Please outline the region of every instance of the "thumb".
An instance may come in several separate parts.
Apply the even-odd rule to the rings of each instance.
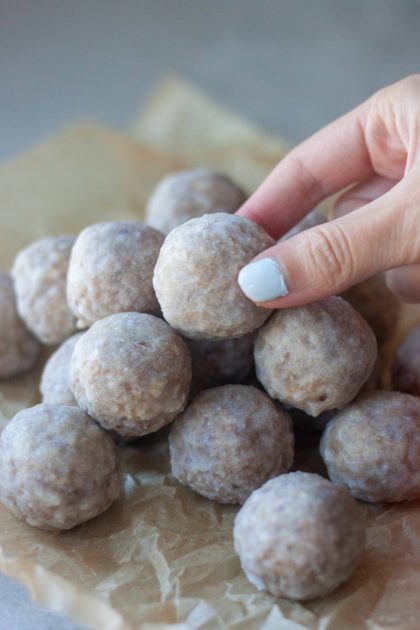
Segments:
[[[413,173],[380,198],[341,218],[305,231],[266,250],[239,272],[238,281],[242,290],[249,299],[268,308],[280,308],[301,305],[340,293],[351,286],[382,271],[420,261],[420,239],[417,234],[420,220],[420,195],[417,186],[413,185],[415,177]]]

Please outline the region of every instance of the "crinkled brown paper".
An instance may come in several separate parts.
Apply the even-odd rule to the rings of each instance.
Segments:
[[[143,439],[140,446],[121,449],[125,478],[124,495],[106,514],[70,532],[44,533],[18,521],[0,505],[0,569],[29,587],[35,601],[65,613],[74,620],[98,630],[165,629],[260,628],[264,630],[333,629],[416,629],[420,627],[420,504],[415,502],[386,507],[364,506],[368,529],[368,545],[364,560],[352,579],[330,596],[303,605],[255,591],[242,574],[232,546],[232,521],[237,508],[215,504],[177,485],[168,474],[167,446],[163,435]],[[222,109],[193,87],[172,79],[159,87],[131,131],[141,143],[92,123],[81,124],[56,135],[0,170],[1,245],[0,267],[7,270],[17,249],[35,238],[48,234],[74,233],[90,222],[112,218],[140,218],[149,191],[166,172],[194,164],[217,166],[233,175],[251,191],[276,163],[286,149],[284,144]],[[0,385],[0,418],[4,424],[19,409],[36,402],[40,366],[32,374]],[[420,318],[419,308],[405,308],[400,331]],[[299,455],[307,469],[316,458],[308,446],[308,457]]]

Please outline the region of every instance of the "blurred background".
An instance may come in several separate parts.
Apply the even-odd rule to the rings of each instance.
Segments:
[[[80,118],[95,118],[122,129],[130,122],[153,84],[165,75],[178,74],[196,82],[216,98],[270,130],[281,133],[293,142],[300,140],[330,120],[354,106],[378,88],[403,76],[420,71],[420,2],[416,0],[119,0],[0,0],[0,161],[5,160],[57,128]]]
[[[81,118],[94,118],[121,129],[129,125],[154,83],[165,76],[176,74],[195,82],[215,98],[269,130],[283,135],[292,142],[299,141],[332,119],[353,107],[383,85],[420,70],[420,0],[118,0],[0,0],[0,161],[5,161],[57,129]],[[0,627],[10,630],[71,630],[77,627],[60,616],[32,605],[23,588],[0,575]]]

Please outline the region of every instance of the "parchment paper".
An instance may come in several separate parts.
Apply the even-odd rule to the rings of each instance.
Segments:
[[[202,165],[217,168],[230,175],[248,191],[252,192],[261,182],[290,147],[286,141],[266,132],[255,125],[228,110],[210,98],[198,88],[185,81],[174,79],[168,79],[157,86],[140,112],[131,129],[132,133],[140,140],[142,144],[188,162],[191,166]]]
[[[29,587],[35,600],[65,613],[78,622],[100,630],[221,628],[277,630],[416,629],[420,624],[420,502],[390,506],[363,506],[368,528],[368,547],[363,562],[353,578],[332,595],[303,605],[256,592],[243,576],[232,546],[232,520],[238,508],[217,505],[178,485],[169,475],[165,431],[141,440],[138,445],[120,450],[126,476],[124,495],[105,515],[67,533],[44,533],[21,523],[0,506],[0,569]],[[17,248],[34,238],[48,233],[75,232],[88,223],[113,217],[141,217],[143,205],[153,185],[164,173],[193,164],[212,164],[229,171],[251,190],[280,158],[284,150],[283,142],[271,139],[211,103],[184,84],[172,81],[160,87],[134,128],[148,147],[94,124],[83,124],[65,131],[0,170],[1,268],[7,269]],[[0,412],[4,423],[18,410],[36,401],[39,367],[32,374],[0,385]],[[304,468],[318,467],[316,444],[309,437],[298,457]],[[419,307],[404,308],[400,330],[390,347],[407,326],[420,319]]]

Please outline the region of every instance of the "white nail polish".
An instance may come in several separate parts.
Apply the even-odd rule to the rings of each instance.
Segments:
[[[278,263],[274,258],[262,258],[249,264],[242,268],[238,276],[238,282],[240,287],[247,297],[252,300],[258,302],[270,301],[283,296],[287,295],[288,291],[284,276]]]

